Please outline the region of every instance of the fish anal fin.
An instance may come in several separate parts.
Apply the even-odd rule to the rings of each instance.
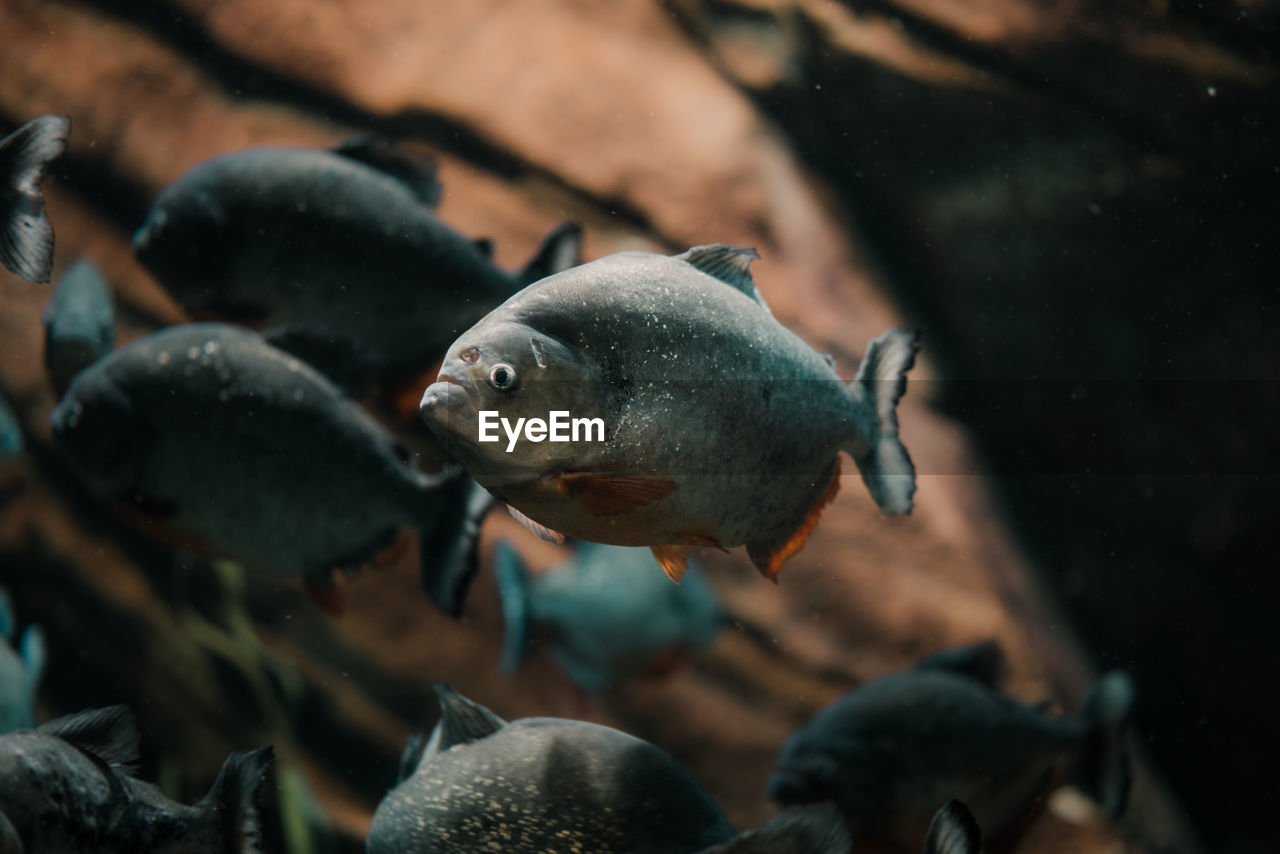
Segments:
[[[663,570],[672,581],[679,584],[688,567],[689,546],[672,544],[652,545],[651,550],[655,558]]]
[[[671,494],[676,487],[675,481],[669,478],[651,475],[604,472],[563,472],[555,476],[556,484],[562,493],[576,501],[586,513],[597,516],[610,516],[619,515],[643,507]]]
[[[797,527],[784,539],[777,539],[765,542],[758,541],[747,544],[748,555],[762,575],[775,583],[783,565],[804,547],[805,542],[820,518],[823,510],[837,496],[840,485],[840,459],[836,458],[826,488],[811,506]]]
[[[530,518],[512,506],[508,505],[509,514],[523,525],[542,541],[558,545],[564,544],[565,540],[564,535]]]

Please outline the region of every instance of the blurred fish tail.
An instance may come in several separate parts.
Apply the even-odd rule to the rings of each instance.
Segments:
[[[873,340],[868,347],[856,376],[850,385],[850,395],[868,417],[860,427],[859,434],[845,445],[845,450],[855,459],[865,484],[882,511],[889,514],[905,514],[911,511],[916,487],[914,466],[905,447],[899,439],[896,406],[905,390],[907,371],[913,366],[918,348],[918,337],[914,332],[892,328]]]
[[[577,266],[581,263],[581,246],[582,232],[580,226],[572,222],[564,222],[555,227],[543,240],[533,256],[516,277],[521,288],[555,273]]]
[[[0,263],[17,275],[35,282],[48,282],[52,268],[54,237],[53,227],[46,215],[40,186],[47,164],[65,151],[70,122],[67,117],[50,115],[34,119],[0,141]]]
[[[527,569],[518,552],[505,541],[500,541],[495,545],[494,560],[494,571],[505,623],[505,634],[500,667],[503,676],[511,676],[517,671],[527,651],[529,639],[530,604],[531,584]]]
[[[951,800],[935,813],[928,830],[923,848],[923,854],[978,854],[981,844],[981,835],[980,830],[972,814],[964,804],[956,800]]]
[[[1074,784],[1089,795],[1113,818],[1121,815],[1126,804],[1131,780],[1129,757],[1125,741],[1135,696],[1132,681],[1126,673],[1114,671],[1102,676],[1090,691],[1078,714],[1078,719],[1088,730],[1087,742],[1075,769]]]
[[[431,506],[423,511],[427,519],[419,529],[421,538],[420,554],[424,589],[435,605],[450,616],[459,616],[468,590],[478,566],[478,549],[481,523],[494,504],[494,498],[460,469],[426,493]]]
[[[273,750],[270,746],[259,749],[237,752],[227,758],[209,792],[196,806],[214,815],[219,824],[219,836],[224,842],[221,850],[238,854],[260,854],[262,849],[261,817],[258,793],[268,768],[274,760]]]

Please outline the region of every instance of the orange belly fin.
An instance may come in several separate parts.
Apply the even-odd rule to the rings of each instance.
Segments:
[[[556,483],[561,492],[575,500],[586,513],[598,516],[609,516],[618,515],[645,506],[670,494],[676,487],[675,480],[651,475],[603,472],[564,472],[555,476]]]
[[[783,564],[802,549],[808,537],[818,521],[824,508],[836,497],[840,486],[840,461],[837,457],[826,488],[810,508],[798,526],[782,538],[764,542],[756,541],[747,544],[748,554],[760,573],[776,583]]]
[[[528,517],[512,506],[508,505],[508,510],[512,517],[516,519],[542,541],[558,545],[562,544],[566,541],[564,535],[545,526]]]
[[[650,546],[655,558],[664,571],[672,581],[678,584],[686,571],[690,547],[682,545],[668,544]]]

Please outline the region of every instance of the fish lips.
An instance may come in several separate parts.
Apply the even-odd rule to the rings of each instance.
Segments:
[[[420,402],[419,413],[425,423],[440,437],[450,436],[456,437],[469,435],[476,427],[476,409],[472,403],[468,389],[460,382],[452,377],[442,374],[439,380],[426,389]]]

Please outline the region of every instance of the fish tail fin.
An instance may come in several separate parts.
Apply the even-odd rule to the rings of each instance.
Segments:
[[[520,288],[546,277],[581,264],[581,252],[582,230],[578,224],[571,222],[563,222],[555,227],[543,240],[528,263],[519,272],[516,277]]]
[[[825,803],[787,808],[761,827],[746,831],[725,842],[703,850],[698,854],[847,854],[852,843],[840,814],[832,804]]]
[[[1125,807],[1131,780],[1129,757],[1125,740],[1135,698],[1135,691],[1130,677],[1122,671],[1113,671],[1102,676],[1092,688],[1078,713],[1078,718],[1090,734],[1075,769],[1073,783],[1089,795],[1112,817],[1118,817]]]
[[[531,584],[528,570],[518,552],[505,541],[500,540],[495,546],[493,570],[495,575],[505,623],[505,634],[499,671],[505,676],[511,676],[517,671],[528,649],[530,626],[530,606]]]
[[[35,282],[49,282],[53,261],[54,230],[46,215],[40,186],[47,164],[65,151],[70,123],[66,116],[46,115],[24,125],[0,143],[0,263],[17,275]]]
[[[978,854],[981,844],[981,835],[980,830],[972,814],[964,804],[957,800],[951,800],[936,812],[931,821],[923,847],[923,854]]]
[[[459,470],[445,478],[426,494],[431,507],[424,510],[425,521],[419,529],[421,566],[424,589],[435,605],[454,618],[460,614],[470,585],[478,566],[479,535],[483,520],[495,503],[493,497],[463,471]]]
[[[234,753],[226,759],[210,790],[197,806],[211,812],[220,824],[220,837],[224,842],[222,850],[239,854],[259,854],[262,850],[261,816],[258,792],[267,771],[274,759],[273,748],[267,747]]]
[[[919,345],[917,333],[901,329],[891,329],[873,340],[868,347],[856,376],[849,387],[849,392],[860,412],[858,433],[843,446],[855,460],[865,484],[882,511],[888,514],[906,514],[911,511],[916,487],[914,466],[905,447],[899,439],[896,406],[906,387],[906,372],[913,366]]]

